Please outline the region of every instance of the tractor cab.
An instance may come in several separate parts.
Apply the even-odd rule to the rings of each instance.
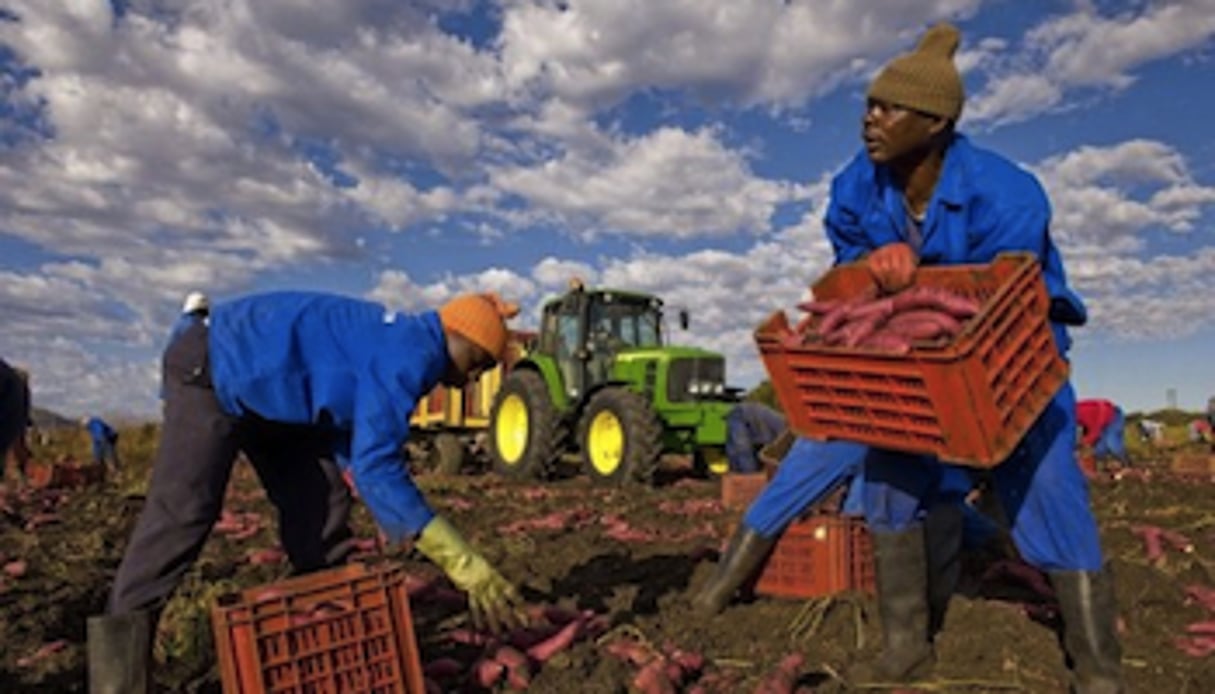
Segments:
[[[623,351],[662,348],[662,300],[648,295],[611,290],[588,291],[577,283],[567,294],[548,303],[544,308],[537,352],[553,358],[560,374],[565,397],[575,402],[598,385],[610,380],[616,359]]]

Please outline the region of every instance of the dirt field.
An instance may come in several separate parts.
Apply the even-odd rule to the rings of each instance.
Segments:
[[[638,669],[609,653],[605,642],[628,637],[667,651],[673,646],[704,655],[705,666],[686,678],[685,692],[699,683],[709,691],[748,692],[788,654],[802,655],[798,691],[846,691],[839,675],[851,661],[874,653],[880,638],[872,602],[848,596],[812,603],[764,598],[731,607],[715,620],[696,619],[687,609],[685,592],[708,576],[722,537],[736,516],[720,509],[718,482],[685,478],[675,469],[658,489],[625,492],[596,489],[579,477],[541,486],[514,486],[487,475],[453,477],[419,474],[419,482],[429,496],[505,574],[519,581],[529,601],[595,611],[607,635],[583,639],[532,674],[530,692],[624,692]],[[141,504],[139,472],[111,484],[62,493],[47,491],[21,497],[7,491],[0,528],[0,643],[0,692],[84,692],[85,617],[101,610],[121,549]],[[1187,594],[1187,587],[1215,588],[1215,494],[1211,479],[1188,479],[1165,473],[1165,459],[1156,460],[1138,474],[1100,480],[1092,487],[1106,548],[1116,570],[1124,633],[1124,664],[1130,692],[1215,692],[1215,659],[1185,641],[1187,624],[1215,620],[1215,600],[1208,599],[1209,609]],[[955,597],[939,647],[935,679],[904,691],[1065,691],[1065,669],[1050,624],[1051,605],[1018,603],[1016,586],[1008,582],[976,584],[974,569],[966,596]],[[275,545],[273,514],[247,468],[241,466],[228,496],[228,511],[250,514],[259,529],[246,539],[216,533],[164,616],[157,644],[159,682],[169,691],[219,691],[207,617],[212,599],[224,591],[263,583],[287,575],[285,563],[252,564],[250,553]],[[413,608],[424,663],[450,657],[467,666],[482,649],[452,640],[464,622],[463,611],[453,604],[419,598]],[[1190,553],[1165,544],[1162,557],[1149,562],[1138,527],[1160,527],[1183,533],[1194,545]],[[434,576],[434,568],[399,548],[387,554],[423,576]],[[361,537],[373,537],[367,512],[360,506],[356,518]],[[444,691],[464,691],[464,676],[442,679]]]

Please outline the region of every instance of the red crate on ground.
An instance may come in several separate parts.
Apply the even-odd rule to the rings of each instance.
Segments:
[[[814,515],[790,524],[776,544],[755,585],[755,593],[762,595],[793,598],[810,598],[850,591],[873,593],[875,584],[872,543],[863,519],[836,515]]]
[[[358,563],[221,596],[212,611],[212,622],[223,689],[228,694],[288,693],[293,694],[421,694],[425,691],[403,571],[398,566],[371,567]]]
[[[721,476],[721,497],[722,505],[728,509],[746,509],[760,493],[769,481],[769,475],[763,472],[751,473],[742,473],[730,472]]]
[[[27,466],[26,471],[27,479],[32,487],[40,489],[50,489],[79,487],[103,481],[105,472],[103,466],[92,464],[60,463],[50,463],[30,462]]]
[[[934,455],[948,462],[987,468],[1005,460],[1068,378],[1068,367],[1057,350],[1048,317],[1050,303],[1037,259],[1031,254],[1008,253],[987,265],[924,267],[917,271],[916,284],[940,287],[981,301],[981,310],[948,345],[914,348],[910,354],[896,355],[872,350],[812,344],[788,347],[780,339],[791,328],[783,311],[771,315],[756,331],[755,338],[765,366],[791,428],[810,438],[849,440],[887,449]],[[872,278],[864,266],[853,264],[834,268],[812,287],[816,300],[852,297],[872,286]]]

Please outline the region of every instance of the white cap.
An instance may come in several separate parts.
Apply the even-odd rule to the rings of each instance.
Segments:
[[[188,294],[183,304],[182,313],[189,313],[200,310],[205,310],[209,308],[209,301],[205,294],[195,291]]]

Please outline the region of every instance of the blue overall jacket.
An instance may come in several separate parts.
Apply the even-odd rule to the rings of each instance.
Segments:
[[[409,419],[419,399],[437,385],[449,362],[446,340],[437,312],[431,311],[410,315],[389,311],[377,303],[319,293],[285,292],[256,295],[214,306],[211,313],[209,344],[213,386],[222,410],[236,417],[252,415],[277,422],[320,426],[333,429],[343,443],[335,453],[340,464],[351,469],[355,485],[384,533],[395,542],[417,534],[435,515],[413,482],[400,451],[409,434]]]

